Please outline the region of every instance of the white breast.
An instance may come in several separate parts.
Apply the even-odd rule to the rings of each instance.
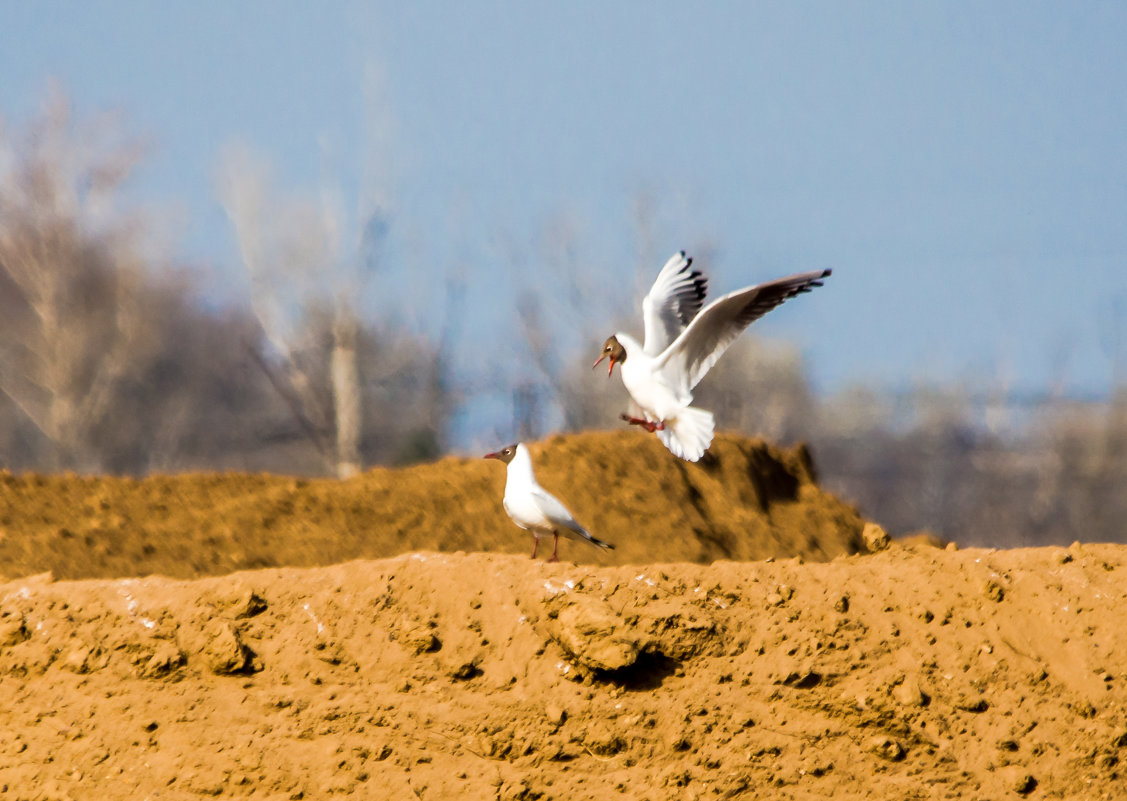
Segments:
[[[507,484],[503,504],[506,512],[517,525],[525,529],[539,529],[551,527],[549,523],[529,492],[525,489],[513,490]]]
[[[622,380],[627,390],[638,405],[655,419],[662,420],[675,417],[678,411],[691,403],[692,396],[673,385],[663,373],[654,371],[654,360],[645,353],[629,354],[622,366]]]

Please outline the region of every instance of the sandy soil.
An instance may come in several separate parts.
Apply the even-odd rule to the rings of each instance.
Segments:
[[[359,558],[382,558],[416,550],[531,553],[532,540],[509,521],[501,507],[506,469],[497,460],[448,458],[436,463],[398,470],[373,469],[349,481],[298,479],[275,475],[199,474],[127,478],[0,474],[0,577],[51,571],[57,579],[112,578],[155,574],[186,578],[264,567],[326,565]],[[863,521],[854,508],[818,488],[809,455],[802,446],[787,451],[756,440],[720,435],[705,462],[695,465],[672,458],[654,436],[628,431],[585,433],[531,444],[538,481],[562,500],[595,535],[617,546],[612,553],[571,541],[561,544],[561,557],[604,565],[800,556],[812,561],[861,550]]]
[[[895,544],[875,554],[843,552],[827,562],[799,558],[701,563],[638,560],[633,564],[549,564],[513,554],[426,551],[312,567],[272,567],[190,579],[159,576],[63,581],[44,574],[0,582],[0,799],[268,798],[539,799],[1076,798],[1124,798],[1121,760],[1127,755],[1127,579],[1125,546],[1092,545],[1007,551],[962,550]],[[107,480],[70,478],[67,498],[85,510]],[[8,509],[5,546],[23,552],[24,513]],[[7,477],[26,509],[34,506],[26,477]],[[787,527],[770,515],[778,538],[802,541],[802,525]],[[600,552],[570,543],[566,556],[598,558]],[[75,517],[68,542],[81,541],[84,518]],[[494,492],[501,478],[485,470],[479,479]],[[226,481],[211,476],[219,499]]]

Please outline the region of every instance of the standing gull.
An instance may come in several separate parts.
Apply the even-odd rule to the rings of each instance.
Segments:
[[[579,524],[561,502],[542,488],[535,480],[529,451],[524,444],[519,443],[505,447],[499,451],[487,454],[484,458],[495,458],[507,464],[507,474],[503,505],[505,510],[516,525],[531,532],[534,538],[532,557],[536,557],[539,538],[551,534],[554,539],[553,553],[549,561],[558,561],[558,540],[560,535],[585,540],[603,549],[613,549],[613,545],[593,537],[583,526]]]
[[[643,301],[644,345],[622,331],[608,338],[594,367],[609,356],[608,378],[616,363],[621,365],[621,379],[644,418],[623,414],[622,419],[656,433],[673,455],[696,462],[708,448],[714,435],[714,418],[710,412],[692,407],[692,390],[747,326],[788,299],[822,285],[822,279],[832,274],[830,269],[806,272],[731,292],[703,307],[708,279],[699,271],[691,269],[692,260],[682,250],[667,261]]]

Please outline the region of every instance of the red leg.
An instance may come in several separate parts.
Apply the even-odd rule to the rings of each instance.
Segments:
[[[552,562],[558,562],[558,533],[553,533],[554,541],[554,545],[552,557],[547,561]]]
[[[535,559],[537,554],[539,538],[534,535],[534,548],[532,553],[531,558]]]
[[[625,421],[632,425],[637,425],[641,426],[650,433],[664,429],[665,425],[663,421],[655,422],[640,418],[633,417],[624,413],[619,416]]]

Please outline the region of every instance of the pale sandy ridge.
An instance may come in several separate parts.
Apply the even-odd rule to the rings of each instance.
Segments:
[[[221,797],[490,799],[719,798],[1122,798],[1122,759],[1127,756],[1126,547],[1104,546],[1002,551],[893,547],[887,552],[806,565],[797,561],[603,566],[535,563],[524,556],[422,553],[315,568],[269,569],[187,581],[157,577],[69,582],[26,579],[0,584],[0,797],[17,799]]]

